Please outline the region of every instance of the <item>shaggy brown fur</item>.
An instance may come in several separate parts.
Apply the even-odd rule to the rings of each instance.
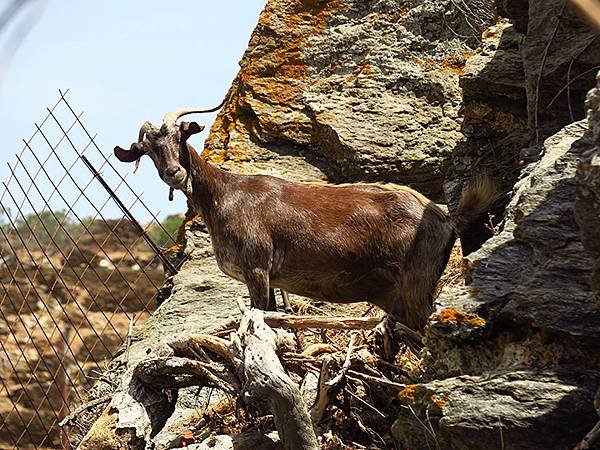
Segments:
[[[202,129],[194,122],[168,122],[158,130],[145,123],[147,136],[127,151],[117,147],[114,152],[121,161],[135,161],[145,153],[151,156],[162,179],[172,188],[184,191],[207,225],[219,266],[225,273],[248,285],[252,306],[264,308],[268,305],[270,286],[311,298],[340,303],[369,301],[412,328],[421,329],[431,312],[433,291],[446,264],[457,233],[485,211],[495,199],[496,194],[490,181],[483,179],[471,184],[463,193],[457,216],[453,219],[434,203],[410,188],[392,185],[354,184],[335,186],[293,182],[270,176],[233,174],[208,163],[186,142],[189,135]]]

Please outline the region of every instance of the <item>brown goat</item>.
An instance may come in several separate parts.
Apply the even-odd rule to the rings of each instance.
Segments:
[[[266,175],[244,175],[228,172],[206,162],[187,142],[189,136],[205,128],[194,122],[175,123],[180,116],[197,111],[183,110],[165,115],[163,126],[159,129],[146,122],[140,131],[139,140],[128,151],[116,146],[115,153],[120,161],[134,162],[146,153],[152,158],[160,176],[173,189],[182,190],[205,222],[210,234],[217,262],[223,272],[247,285],[252,306],[265,309],[269,300],[269,287],[278,288],[314,299],[340,303],[366,301],[378,306],[411,328],[422,329],[431,312],[433,291],[446,265],[457,233],[483,213],[497,197],[488,179],[477,180],[464,190],[456,218],[452,218],[418,192],[406,187],[371,184],[351,184],[336,186],[293,182]]]

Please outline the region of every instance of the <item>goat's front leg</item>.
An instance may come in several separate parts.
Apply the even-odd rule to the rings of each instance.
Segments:
[[[248,288],[252,307],[267,310],[269,303],[269,275],[267,270],[256,268],[246,271],[244,274],[245,281]]]

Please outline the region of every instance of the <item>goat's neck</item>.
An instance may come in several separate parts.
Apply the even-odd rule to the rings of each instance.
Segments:
[[[192,188],[191,194],[188,194],[188,198],[198,213],[202,216],[205,221],[210,220],[213,214],[214,206],[219,203],[222,196],[228,173],[210,164],[195,151],[193,147],[189,146],[190,162],[190,172]]]

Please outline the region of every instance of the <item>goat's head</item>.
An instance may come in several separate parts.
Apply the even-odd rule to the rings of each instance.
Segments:
[[[117,146],[114,150],[116,157],[123,162],[136,162],[136,168],[141,157],[146,154],[152,159],[161,179],[172,189],[180,189],[188,192],[191,188],[190,169],[190,155],[187,140],[191,135],[201,132],[205,127],[195,122],[185,122],[177,123],[177,119],[183,115],[192,113],[197,111],[187,109],[165,114],[162,125],[159,129],[149,122],[145,122],[139,130],[138,141],[132,144],[128,151]]]

